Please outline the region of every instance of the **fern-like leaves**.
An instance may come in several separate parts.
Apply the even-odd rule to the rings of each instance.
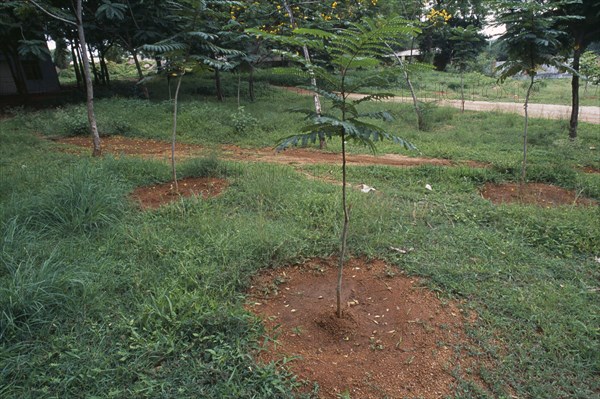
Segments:
[[[297,29],[294,34],[309,37],[303,40],[278,37],[277,42],[292,46],[299,43],[323,43],[322,47],[330,57],[328,64],[335,70],[333,74],[326,69],[320,67],[289,51],[282,51],[281,54],[296,62],[319,77],[320,81],[335,89],[329,90],[314,86],[303,87],[331,101],[331,113],[318,115],[313,110],[294,110],[298,112],[304,112],[311,122],[302,129],[302,133],[283,138],[275,147],[278,152],[292,146],[313,144],[321,137],[330,138],[337,137],[367,146],[375,153],[375,143],[385,139],[390,140],[408,149],[416,149],[413,145],[401,138],[387,133],[381,126],[362,120],[366,118],[387,121],[393,120],[391,114],[385,111],[365,113],[359,113],[359,106],[365,102],[382,100],[394,96],[389,93],[378,93],[367,95],[355,100],[350,101],[348,89],[357,90],[377,80],[376,77],[364,79],[350,79],[349,71],[357,68],[372,69],[380,65],[382,58],[390,51],[386,43],[397,43],[402,38],[416,33],[417,29],[397,18],[386,21],[367,20],[362,24],[352,24],[349,28],[332,33],[314,29]],[[265,36],[262,32],[253,32]]]

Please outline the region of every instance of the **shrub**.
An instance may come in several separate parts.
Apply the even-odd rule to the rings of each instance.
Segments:
[[[240,106],[236,112],[231,115],[231,121],[233,125],[234,129],[237,134],[245,134],[252,130],[256,128],[258,124],[258,120],[245,110],[246,107]]]

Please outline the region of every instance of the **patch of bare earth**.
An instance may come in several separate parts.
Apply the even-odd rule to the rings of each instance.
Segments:
[[[177,200],[182,197],[188,197],[199,196],[206,198],[217,196],[228,186],[227,180],[216,178],[186,178],[178,181],[179,192],[176,192],[173,182],[166,183],[136,188],[131,196],[134,201],[140,204],[141,209],[155,209],[163,205]]]
[[[475,366],[477,359],[469,356],[463,348],[468,344],[463,325],[475,320],[475,316],[463,313],[455,302],[439,300],[434,293],[420,286],[418,279],[408,277],[379,260],[350,259],[345,266],[343,288],[344,314],[342,320],[336,317],[334,308],[337,267],[335,259],[313,259],[302,265],[264,272],[255,279],[249,293],[247,308],[259,316],[276,340],[258,355],[261,362],[277,361],[283,358],[294,359],[286,364],[301,379],[319,384],[321,398],[337,398],[346,391],[352,398],[441,398],[451,394],[457,381],[452,374],[452,370],[464,370]],[[471,375],[466,377],[479,384],[479,377]]]
[[[586,166],[581,169],[586,173],[595,174],[600,174],[600,169],[590,166]]]
[[[272,148],[251,149],[243,148],[232,145],[225,145],[220,147],[224,159],[250,162],[255,161],[294,165],[313,164],[341,164],[341,154],[331,153],[305,148],[291,148],[278,153]],[[107,154],[139,156],[143,157],[168,159],[171,155],[171,143],[145,139],[137,139],[118,136],[109,136],[102,138],[103,153]],[[383,165],[405,167],[424,165],[436,165],[440,166],[465,165],[472,167],[486,167],[486,165],[472,161],[468,161],[456,163],[445,159],[409,157],[404,155],[388,154],[377,156],[362,154],[351,154],[346,157],[348,165]],[[211,150],[201,145],[185,144],[177,144],[176,145],[176,157],[183,157],[198,156]],[[89,148],[91,153],[91,140],[87,137],[78,136],[58,139],[59,143]]]
[[[599,204],[594,200],[580,197],[574,191],[570,191],[556,186],[540,183],[527,183],[523,185],[516,183],[493,184],[489,183],[484,186],[480,194],[485,198],[496,204],[510,203],[531,204],[546,207],[551,207],[563,205],[576,205],[591,206]]]
[[[121,155],[129,155],[153,158],[170,158],[171,154],[171,143],[167,142],[148,139],[139,139],[120,136],[108,136],[101,139],[102,150],[104,154]],[[89,148],[91,153],[92,143],[90,138],[86,136],[75,136],[56,139],[57,142],[74,146]],[[194,145],[180,144],[176,144],[176,156],[187,157],[203,152],[203,147]]]

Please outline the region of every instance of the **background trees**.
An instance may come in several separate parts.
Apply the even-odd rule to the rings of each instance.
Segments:
[[[443,71],[452,60],[455,53],[455,48],[460,42],[452,39],[452,30],[459,27],[465,29],[471,25],[478,39],[470,44],[475,55],[483,50],[485,46],[484,35],[477,32],[482,29],[485,23],[485,18],[489,12],[490,2],[478,0],[437,0],[427,2],[422,14],[426,22],[422,33],[419,37],[419,46],[426,61],[433,63],[437,70]]]
[[[53,19],[76,29],[80,52],[83,64],[82,71],[85,80],[86,96],[87,114],[90,132],[92,137],[93,145],[92,156],[101,156],[101,146],[94,108],[94,99],[93,86],[90,69],[90,65],[84,27],[83,6],[82,0],[74,2],[69,6],[60,1],[59,7],[55,7],[54,3],[50,1],[44,2],[38,2],[33,0],[29,0],[29,3],[33,4],[36,8]]]
[[[599,39],[600,35],[600,2],[593,0],[567,1],[555,1],[551,2],[552,9],[548,13],[556,18],[553,28],[566,33],[563,37],[563,52],[568,57],[572,57],[572,67],[575,73],[573,74],[571,87],[572,89],[572,109],[569,124],[569,137],[574,140],[577,136],[579,108],[580,66],[581,56],[592,42]]]

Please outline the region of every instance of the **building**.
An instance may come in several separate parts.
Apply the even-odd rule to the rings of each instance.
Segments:
[[[24,58],[4,53],[0,50],[0,96],[13,95],[21,95],[47,93],[56,92],[60,90],[60,86],[56,69],[50,57],[43,60],[33,57]]]

